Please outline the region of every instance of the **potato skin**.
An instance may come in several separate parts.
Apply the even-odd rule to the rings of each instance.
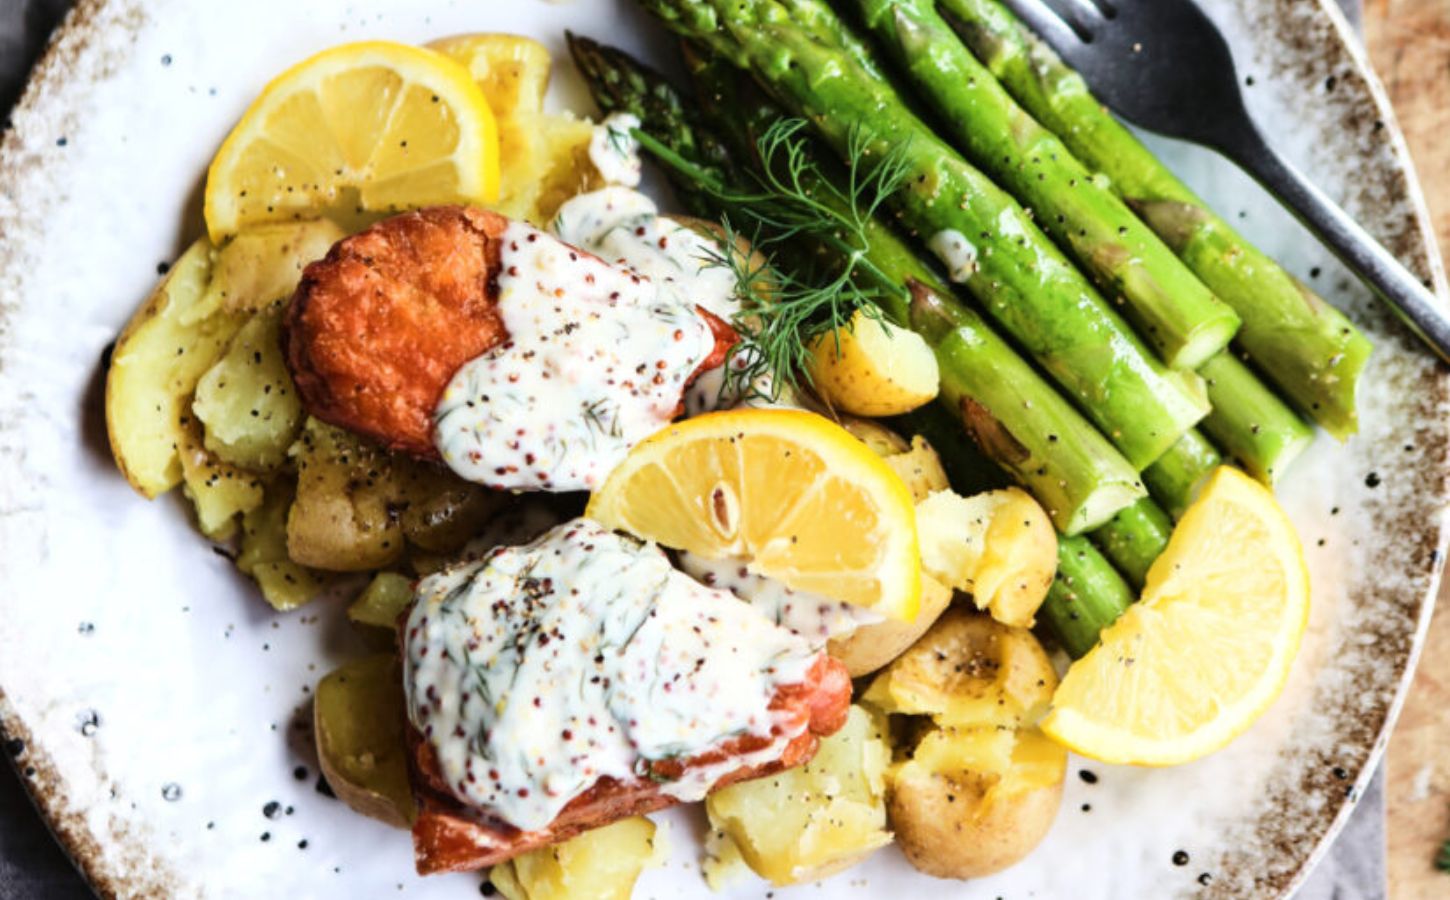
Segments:
[[[177,261],[168,274],[123,329],[112,352],[105,393],[105,414],[112,453],[121,471],[133,488],[150,500],[182,482],[183,473],[178,448],[192,440],[188,413],[192,391],[204,372],[223,351],[242,320],[235,316],[209,316],[193,321],[205,299],[212,268],[212,245],[200,238]]]
[[[397,657],[390,652],[356,659],[327,675],[318,685],[314,705],[314,722],[320,766],[327,783],[338,797],[356,811],[399,828],[408,828],[416,814],[407,771],[402,680]]]
[[[991,803],[985,801],[996,777],[971,772],[933,773],[926,778],[896,779],[888,798],[888,814],[898,842],[913,867],[934,877],[962,879],[981,877],[998,872],[1023,859],[1044,837],[1058,814],[1063,788],[1063,779]]]
[[[910,622],[889,619],[878,623],[864,626],[840,638],[832,639],[828,644],[828,652],[843,663],[853,679],[878,670],[902,654],[930,628],[948,607],[953,595],[951,590],[923,572],[921,602],[916,619]]]

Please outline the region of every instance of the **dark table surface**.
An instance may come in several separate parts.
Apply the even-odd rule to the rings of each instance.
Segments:
[[[93,896],[34,810],[16,773],[7,765],[0,765],[0,900],[86,900]],[[1385,895],[1384,801],[1381,775],[1374,780],[1331,852],[1299,895],[1299,900],[1377,900]],[[0,108],[8,113],[19,96],[27,72],[73,0],[0,0]],[[1356,18],[1361,0],[1339,0]]]

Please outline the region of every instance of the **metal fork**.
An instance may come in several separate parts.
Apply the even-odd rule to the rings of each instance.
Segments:
[[[1082,75],[1095,94],[1119,115],[1149,130],[1213,147],[1237,163],[1275,195],[1386,303],[1444,360],[1450,363],[1450,317],[1432,292],[1336,204],[1269,146],[1245,109],[1229,47],[1218,29],[1192,0],[1004,0],[1008,6]]]

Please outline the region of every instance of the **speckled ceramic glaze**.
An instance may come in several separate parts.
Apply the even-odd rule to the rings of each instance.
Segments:
[[[565,26],[663,59],[668,42],[627,0],[305,0],[88,0],[75,13],[39,68],[0,150],[0,712],[5,753],[22,772],[41,808],[99,893],[120,896],[473,896],[478,876],[416,877],[407,835],[354,815],[321,790],[307,723],[313,684],[358,645],[335,605],[276,615],[191,528],[181,500],[142,501],[113,469],[101,414],[102,352],[166,264],[200,229],[199,200],[205,164],[227,130],[271,73],[329,44],[368,37],[418,41],[467,30],[514,30],[538,36],[561,54]],[[1201,151],[1164,146],[1171,163],[1253,238],[1357,319],[1378,344],[1363,384],[1363,432],[1344,447],[1323,436],[1281,490],[1308,549],[1315,597],[1310,629],[1287,692],[1264,719],[1231,747],[1194,765],[1153,772],[1073,761],[1062,812],[1046,842],[1025,862],[1002,875],[962,885],[918,876],[893,849],[822,885],[775,892],[777,897],[1265,897],[1292,891],[1346,816],[1381,749],[1415,659],[1446,542],[1447,375],[1304,233],[1244,177]],[[1420,196],[1384,97],[1338,14],[1316,0],[1213,0],[1207,4],[1233,41],[1253,111],[1277,143],[1414,269],[1444,291]],[[700,895],[697,810],[670,812],[672,860],[640,882],[638,898]],[[577,78],[561,64],[554,100],[587,110]],[[763,896],[763,883],[744,882],[730,896]]]

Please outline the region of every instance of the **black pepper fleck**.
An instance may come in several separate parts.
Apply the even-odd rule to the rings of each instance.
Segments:
[[[1096,784],[1098,781],[1098,777],[1093,771],[1086,769],[1079,770],[1079,776],[1082,781],[1088,784]]]
[[[1364,482],[1367,487],[1372,489],[1378,487],[1381,482],[1380,476],[1375,472],[1371,472],[1366,477]]]
[[[167,784],[162,787],[161,792],[163,799],[169,802],[177,802],[182,796],[183,791],[179,784],[173,782]]]
[[[1186,866],[1190,860],[1189,854],[1183,850],[1177,850],[1172,857],[1172,861],[1175,866]]]
[[[276,801],[270,801],[263,806],[262,812],[265,817],[269,819],[276,819],[281,811],[281,804]]]

